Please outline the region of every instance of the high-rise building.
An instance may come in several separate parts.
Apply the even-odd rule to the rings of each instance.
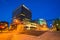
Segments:
[[[24,5],[22,5],[16,9],[13,13],[13,19],[14,19],[25,20],[23,19],[31,20],[32,16],[32,14],[30,10]]]

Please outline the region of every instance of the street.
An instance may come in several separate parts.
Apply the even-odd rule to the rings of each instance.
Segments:
[[[0,33],[0,40],[60,40],[60,32],[46,32],[41,35],[37,36],[28,34],[23,34],[17,33],[9,32],[7,33]],[[35,34],[36,34],[36,33],[35,32]]]

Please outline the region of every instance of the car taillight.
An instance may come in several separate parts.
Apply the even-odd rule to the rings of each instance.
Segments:
[[[4,26],[0,26],[0,28],[6,28]]]
[[[3,27],[1,26],[0,26],[1,29]]]

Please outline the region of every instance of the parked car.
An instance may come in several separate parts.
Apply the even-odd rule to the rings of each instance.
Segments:
[[[2,21],[0,21],[0,31],[2,32],[4,30],[8,29],[8,22]]]

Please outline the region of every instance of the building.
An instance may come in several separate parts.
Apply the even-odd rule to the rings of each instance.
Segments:
[[[42,24],[47,25],[46,20],[42,19],[38,19],[38,23],[41,25],[44,25]]]
[[[30,20],[31,20],[32,16],[32,14],[30,10],[24,5],[22,5],[18,7],[13,13],[13,14],[12,18],[14,19],[25,20],[23,19]]]
[[[23,23],[27,23],[26,22],[31,20],[32,16],[32,14],[30,10],[24,5],[22,5],[18,7],[13,13],[12,17],[12,21],[9,29],[13,29],[11,30],[16,29],[17,29],[17,25],[19,28],[18,23],[21,27],[20,22],[21,24],[23,20]]]
[[[39,25],[37,28],[37,30],[42,31],[48,31],[49,29],[47,25],[47,24],[46,20],[42,19],[37,19],[36,21]]]

